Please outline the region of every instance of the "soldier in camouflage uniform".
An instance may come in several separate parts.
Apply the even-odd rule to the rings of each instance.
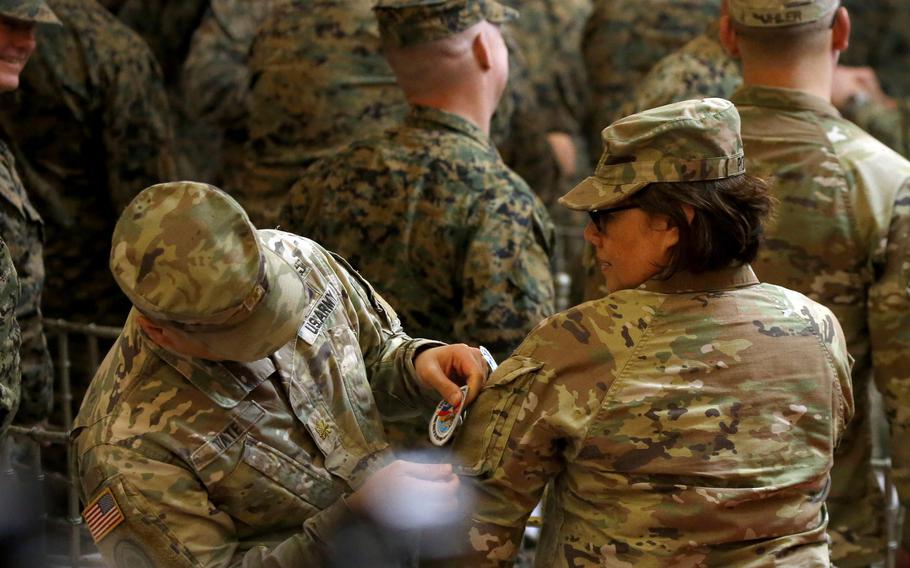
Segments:
[[[454,449],[463,481],[476,488],[474,509],[464,537],[469,566],[505,566],[516,553],[527,516],[550,484],[544,507],[544,524],[535,565],[564,567],[755,566],[829,567],[824,501],[834,449],[852,413],[850,363],[844,336],[831,311],[796,292],[759,282],[749,265],[759,248],[762,222],[773,204],[766,184],[746,174],[737,111],[726,99],[706,99],[673,104],[622,119],[604,130],[604,154],[595,173],[561,200],[567,207],[592,212],[585,236],[594,245],[612,294],[546,319],[490,377],[457,437]]]
[[[661,58],[673,52],[701,33],[720,12],[721,0],[595,0],[593,10],[588,20],[584,34],[582,47],[589,88],[589,130],[587,134],[591,158],[597,157],[601,130],[616,119],[619,111],[641,79]]]
[[[893,476],[903,503],[910,501],[910,413],[910,163],[843,118],[829,102],[836,51],[844,49],[849,39],[848,15],[836,0],[814,0],[795,7],[784,0],[730,0],[730,18],[723,18],[721,36],[729,50],[740,52],[746,85],[732,96],[742,115],[744,141],[751,171],[771,181],[780,204],[769,230],[767,246],[755,264],[756,272],[767,281],[796,289],[831,308],[843,326],[850,352],[856,361],[853,371],[857,413],[836,456],[828,502],[831,519],[832,561],[840,567],[864,566],[884,558],[882,494],[872,475],[868,386],[873,377],[883,397],[891,428]],[[802,72],[807,64],[816,71],[811,77]]]
[[[20,348],[21,338],[15,311],[19,301],[19,286],[15,269],[7,246],[0,237],[0,445],[16,412],[20,396]]]
[[[6,243],[17,271],[20,289],[19,302],[15,314],[22,332],[21,355],[21,369],[22,393],[17,419],[24,423],[33,423],[45,419],[49,413],[52,401],[53,369],[43,330],[41,300],[45,277],[42,246],[43,232],[42,220],[30,201],[16,170],[14,157],[4,140],[0,137],[0,238]],[[13,91],[18,86],[20,74],[35,47],[35,24],[59,24],[58,19],[42,0],[0,0],[0,51],[4,58],[18,57],[18,64],[3,63],[4,68],[0,77],[0,91]]]
[[[365,511],[395,482],[403,482],[421,504],[435,511],[453,501],[457,483],[450,466],[396,463],[384,438],[382,420],[431,409],[441,396],[457,404],[462,394],[443,369],[476,392],[488,370],[478,350],[408,337],[391,308],[344,260],[307,239],[281,231],[256,230],[235,200],[212,186],[191,182],[155,185],[141,193],[125,211],[113,233],[111,271],[134,305],[123,331],[92,383],[72,431],[86,504],[86,523],[107,562],[120,567],[325,566],[326,546],[338,525],[353,513]],[[109,513],[102,518],[96,504]]]
[[[143,187],[174,177],[169,110],[159,68],[144,42],[93,0],[49,0],[49,4],[65,26],[45,29],[36,52],[22,76],[20,90],[0,96],[0,131],[10,143],[26,188],[45,221],[46,234],[45,257],[48,276],[44,296],[44,315],[81,321],[118,325],[129,309],[107,271],[108,243],[117,214]]]
[[[419,335],[486,345],[496,356],[506,357],[537,322],[553,312],[553,282],[549,266],[554,230],[544,207],[520,178],[504,165],[488,138],[489,122],[506,78],[507,56],[497,24],[513,16],[515,11],[486,0],[389,0],[376,5],[381,35],[400,82],[413,106],[403,123],[379,136],[363,139],[310,167],[293,188],[281,225],[319,241],[348,258],[396,307],[406,327]],[[470,46],[482,45],[490,65],[485,71]]]

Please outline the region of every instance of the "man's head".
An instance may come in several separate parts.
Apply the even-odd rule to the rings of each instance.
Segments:
[[[35,33],[35,26],[39,23],[59,24],[59,21],[43,0],[0,0],[0,91],[10,91],[18,88],[20,75],[36,46]]]
[[[435,102],[446,99],[456,92],[471,92],[488,106],[495,108],[505,88],[508,77],[508,50],[499,28],[501,24],[517,18],[517,12],[492,0],[381,0],[374,9],[377,19],[384,51],[408,99],[413,102],[438,106]]]
[[[732,54],[741,56],[745,66],[776,66],[783,69],[802,65],[817,65],[829,60],[832,68],[841,52],[847,48],[850,34],[850,20],[846,9],[840,6],[840,0],[805,0],[797,2],[790,0],[726,0],[725,10],[721,20],[721,38],[725,46]]]
[[[219,360],[252,361],[269,355],[294,338],[303,320],[306,301],[305,286],[295,268],[263,244],[256,230],[239,204],[218,188],[194,182],[172,182],[153,186],[140,193],[123,212],[113,233],[110,266],[116,281],[141,314],[140,323],[154,341],[183,355]]]

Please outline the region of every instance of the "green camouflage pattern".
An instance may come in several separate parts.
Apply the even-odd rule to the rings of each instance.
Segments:
[[[891,96],[903,98],[910,97],[910,75],[906,71],[906,63],[910,57],[910,3],[900,0],[845,0],[844,4],[848,7],[853,24],[851,34],[850,48],[844,53],[843,62],[849,65],[867,65],[873,67],[878,75],[884,89]]]
[[[359,488],[369,476],[394,459],[384,438],[382,421],[433,409],[439,395],[420,387],[412,361],[418,349],[439,344],[406,336],[392,310],[345,262],[307,239],[277,231],[258,231],[259,240],[297,270],[306,283],[306,314],[321,313],[319,333],[306,338],[305,325],[296,338],[267,358],[250,363],[216,363],[179,357],[153,344],[131,317],[94,379],[75,422],[73,434],[82,491],[86,502],[109,487],[126,520],[100,541],[99,548],[108,564],[125,567],[156,566],[173,568],[245,566],[250,567],[325,566],[324,546],[339,518],[348,514],[341,496]]]
[[[592,158],[599,154],[601,130],[620,117],[619,110],[629,99],[639,82],[659,60],[681,47],[701,33],[720,13],[721,0],[594,0],[592,13],[588,20],[583,37],[582,48],[588,82],[590,111],[587,126],[587,140]]]
[[[803,0],[796,2],[792,0],[728,0],[728,7],[730,16],[733,21],[747,27],[764,28],[785,27],[812,23],[832,14],[840,6],[841,0]]]
[[[111,325],[121,324],[129,308],[107,268],[111,232],[121,210],[145,187],[175,178],[169,110],[159,67],[141,39],[92,0],[48,0],[64,26],[44,29],[37,49],[23,73],[19,90],[0,96],[0,133],[10,144],[29,195],[46,223],[45,261],[47,278],[43,300],[46,316]]]
[[[0,139],[0,238],[4,241],[17,272],[20,292],[15,314],[21,333],[21,397],[16,420],[20,423],[36,423],[48,417],[53,402],[53,367],[44,333],[41,303],[45,274],[43,259],[43,228],[41,218],[31,203],[15,167],[15,160],[7,145]]]
[[[835,446],[852,414],[850,363],[843,334],[832,312],[798,293],[759,282],[747,266],[694,276],[683,272],[666,281],[651,281],[642,289],[621,291],[546,319],[489,378],[455,440],[454,450],[463,482],[474,488],[475,501],[464,539],[470,566],[508,566],[519,547],[526,519],[548,486],[535,567],[786,566],[829,567],[824,500]]]
[[[60,22],[54,13],[44,0],[0,0],[0,15],[20,20],[38,23],[60,24]]]
[[[591,211],[610,206],[625,200],[651,183],[717,180],[745,173],[745,163],[740,135],[740,120],[736,108],[727,100],[715,98],[684,101],[648,110],[620,119],[602,131],[603,153],[593,175],[585,180],[560,199],[561,204],[573,210]]]
[[[843,110],[844,116],[859,126],[877,139],[905,157],[910,157],[910,97],[896,100],[896,107],[891,107],[878,102],[871,100],[849,106]]]
[[[16,271],[9,251],[4,241],[0,237],[0,442],[4,440],[5,434],[17,411],[20,395],[20,332],[15,313],[19,302],[19,288]]]
[[[353,143],[345,149],[310,166],[291,190],[289,204],[281,216],[281,227],[309,237],[344,256],[392,303],[407,329],[416,335],[486,346],[499,358],[506,357],[539,321],[553,313],[554,287],[550,266],[555,231],[544,206],[523,181],[505,166],[482,131],[462,117],[417,105],[402,124],[380,136]]]
[[[167,323],[192,332],[193,338],[213,353],[227,360],[254,361],[270,354],[289,341],[303,324],[305,301],[303,285],[295,269],[263,246],[245,212],[236,201],[215,187],[194,182],[173,182],[153,186],[140,193],[124,211],[113,232],[110,265],[115,280],[136,308],[154,321]]]
[[[620,112],[620,116],[626,116],[661,106],[685,100],[708,97],[729,99],[732,94],[742,83],[742,75],[738,60],[730,56],[725,50],[719,40],[719,24],[715,23],[704,33],[691,41],[678,50],[660,60],[642,80]]]
[[[392,47],[407,47],[435,41],[446,38],[464,31],[478,23],[485,20],[495,24],[501,24],[518,19],[518,12],[493,0],[379,0],[374,7],[375,16],[378,23],[380,36],[383,44]]]
[[[520,47],[530,80],[542,110],[547,132],[554,131],[580,135],[580,122],[584,119],[586,88],[583,62],[580,51],[581,38],[587,18],[591,11],[591,0],[504,0],[505,4],[520,12],[521,17],[506,28]]]
[[[741,111],[743,137],[750,173],[768,179],[779,201],[774,221],[766,228],[767,242],[754,268],[765,281],[796,289],[832,309],[843,327],[849,350],[856,362],[852,372],[857,411],[836,458],[828,504],[831,520],[829,531],[833,541],[832,561],[839,566],[863,566],[883,559],[883,502],[870,470],[869,405],[866,393],[873,376],[884,401],[885,411],[891,427],[892,477],[905,505],[910,497],[910,446],[905,442],[910,434],[910,220],[910,163],[846,120],[826,101],[798,91],[750,86],[737,92],[732,99]]]
[[[407,113],[407,103],[386,60],[381,54],[377,24],[371,10],[375,0],[292,0],[287,6],[277,9],[262,25],[253,46],[249,62],[252,84],[249,96],[248,141],[245,166],[238,180],[227,180],[225,189],[238,197],[258,226],[273,226],[290,188],[307,165],[322,156],[331,154],[348,142],[383,130],[397,123]]]

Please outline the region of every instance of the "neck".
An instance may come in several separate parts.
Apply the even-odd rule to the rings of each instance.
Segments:
[[[494,109],[490,109],[475,97],[463,97],[456,94],[448,93],[435,95],[408,96],[408,102],[413,105],[420,105],[433,108],[456,115],[472,123],[489,136],[490,125]]]
[[[744,83],[749,86],[762,86],[794,89],[816,96],[830,102],[832,94],[833,66],[829,60],[822,61],[818,58],[800,58],[781,68],[772,66],[751,64],[747,61],[743,60],[743,75]]]

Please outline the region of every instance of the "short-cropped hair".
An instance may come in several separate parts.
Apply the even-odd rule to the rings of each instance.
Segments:
[[[696,274],[737,265],[748,264],[755,260],[764,238],[764,224],[771,214],[774,203],[768,184],[758,177],[744,174],[719,180],[671,183],[654,183],[631,197],[629,201],[648,214],[667,216],[671,225],[679,228],[679,242],[670,251],[670,258],[658,277],[667,278],[682,270]],[[694,218],[689,222],[684,205],[690,205],[694,211]]]

